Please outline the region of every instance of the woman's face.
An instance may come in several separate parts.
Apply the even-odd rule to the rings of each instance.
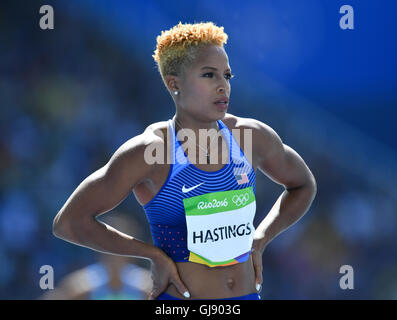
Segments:
[[[223,118],[226,113],[228,108],[228,104],[215,104],[215,101],[221,98],[229,98],[231,90],[230,79],[232,76],[227,54],[222,46],[210,45],[203,48],[197,58],[190,67],[186,68],[182,77],[179,77],[178,86],[179,95],[176,98],[177,108],[179,108],[178,112],[186,112],[198,120],[205,121],[215,121]]]

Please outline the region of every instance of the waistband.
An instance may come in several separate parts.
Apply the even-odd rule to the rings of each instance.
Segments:
[[[193,300],[261,300],[261,296],[257,293],[252,293],[246,295],[235,297],[226,298],[218,299],[190,299]],[[156,300],[184,300],[179,298],[178,298],[166,293],[163,293],[159,295]]]

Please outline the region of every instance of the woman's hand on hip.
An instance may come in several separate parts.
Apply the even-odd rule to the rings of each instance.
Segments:
[[[259,245],[259,241],[255,240],[254,240],[252,248],[252,257],[253,265],[255,273],[255,283],[256,289],[259,293],[261,291],[263,279],[262,275],[263,265],[262,258],[263,250],[260,249]]]
[[[149,296],[149,300],[155,300],[160,294],[166,290],[169,284],[173,284],[183,297],[189,298],[190,294],[188,290],[180,278],[175,262],[162,251],[160,250],[161,253],[158,254],[157,257],[152,259],[151,275],[153,282],[153,288]]]

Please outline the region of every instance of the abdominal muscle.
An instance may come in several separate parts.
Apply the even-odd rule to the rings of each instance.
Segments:
[[[190,299],[218,299],[242,296],[256,292],[255,287],[255,276],[251,254],[246,262],[224,267],[208,267],[201,264],[190,262],[178,262],[176,263],[180,278],[190,293]],[[181,299],[185,299],[179,292],[173,284],[170,284],[165,292],[173,296]]]

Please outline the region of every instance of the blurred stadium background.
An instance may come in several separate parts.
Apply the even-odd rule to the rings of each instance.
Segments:
[[[235,77],[232,81],[230,113],[259,119],[275,129],[283,140],[301,155],[317,178],[318,194],[310,210],[298,223],[276,238],[264,253],[262,299],[397,299],[397,194],[394,187],[397,180],[397,142],[394,125],[397,118],[396,5],[394,1],[318,1],[314,0],[242,1],[119,1],[95,0],[23,1],[1,1],[0,8],[0,263],[0,299],[37,299],[45,293],[39,287],[41,265],[51,265],[55,270],[55,288],[65,276],[98,260],[96,252],[59,240],[52,235],[52,220],[72,192],[86,176],[103,166],[122,143],[141,132],[150,123],[171,118],[174,113],[174,105],[162,83],[152,58],[157,35],[179,22],[211,21],[224,27],[229,36],[226,48]],[[266,215],[283,189],[261,174],[257,174],[257,224]],[[114,211],[139,223],[141,240],[152,242],[144,212],[132,194]],[[42,31],[39,27],[39,7],[45,4],[53,5],[55,13],[55,30]],[[339,29],[339,7],[350,4],[355,10],[355,30]],[[354,269],[354,290],[340,290],[339,267],[350,264]],[[131,259],[132,263],[149,269],[147,261]]]

